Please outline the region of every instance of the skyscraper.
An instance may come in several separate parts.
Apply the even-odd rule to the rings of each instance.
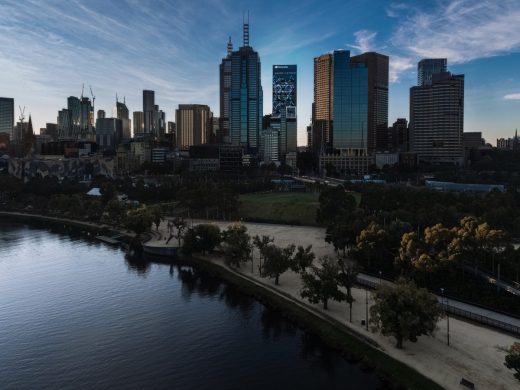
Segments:
[[[273,65],[273,88],[271,126],[275,129],[279,131],[279,151],[280,157],[284,158],[285,154],[289,152],[295,152],[297,148],[297,65]]]
[[[222,61],[220,67],[221,77],[220,90],[221,112],[220,118],[222,118],[221,134],[224,140],[228,132],[230,143],[246,147],[248,153],[256,153],[258,149],[259,133],[261,126],[263,111],[263,93],[261,83],[261,65],[258,53],[249,46],[249,22],[243,22],[243,46],[237,51],[231,51],[229,43],[227,56]],[[229,126],[226,124],[229,117]]]
[[[113,117],[117,118],[117,119],[121,120],[122,132],[122,138],[129,139],[131,138],[131,122],[129,116],[129,111],[126,105],[126,101],[120,102],[116,100],[116,104],[113,110]]]
[[[60,136],[60,138],[68,140],[77,140],[81,133],[81,100],[74,96],[70,96],[67,100],[67,109],[69,117],[68,121],[69,127],[65,129],[65,133]]]
[[[106,117],[106,114],[104,110],[98,110],[97,113],[97,117],[98,119],[102,119]]]
[[[388,94],[389,72],[389,57],[375,52],[369,52],[354,56],[350,59],[352,63],[362,64],[368,69],[368,121],[366,125],[367,129],[367,145],[369,152],[387,150],[389,142],[388,137]]]
[[[333,110],[333,58],[332,54],[328,53],[314,58],[314,100],[312,114],[313,148],[316,154],[322,153],[331,146]]]
[[[447,58],[441,58],[439,59],[424,59],[418,62],[418,86],[431,85],[432,83],[432,74],[447,72]]]
[[[335,50],[333,53],[333,85],[332,102],[333,108],[332,145],[333,149],[344,149],[355,155],[361,155],[366,154],[368,142],[368,69],[362,64],[352,63],[350,57],[350,52],[347,50]]]
[[[144,131],[144,116],[143,112],[139,111],[134,111],[133,114],[133,133],[135,137],[138,134],[142,134]]]
[[[220,106],[219,129],[218,133],[216,135],[217,143],[229,143],[230,141],[229,137],[230,133],[229,120],[230,115],[229,113],[230,105],[231,83],[231,60],[233,52],[233,45],[231,41],[231,37],[230,36],[227,45],[227,56],[223,58],[219,68],[220,78]]]
[[[444,164],[463,165],[464,161],[463,136],[464,112],[464,75],[453,75],[449,72],[432,73],[431,82],[410,88],[410,134],[412,151],[416,153],[419,161],[434,164]],[[421,67],[421,61],[418,66]]]
[[[15,113],[14,106],[14,99],[10,98],[0,97],[0,133],[5,133],[9,134],[10,139],[13,139],[14,135],[14,124],[15,122],[14,117]]]
[[[181,104],[176,111],[176,134],[177,140],[176,144],[179,148],[186,149],[194,145],[206,144],[208,141],[207,137],[212,127],[211,113],[210,109],[207,105],[189,104],[185,105]]]
[[[143,132],[149,134],[151,133],[155,135],[155,92],[150,90],[143,90],[143,124],[144,122]]]

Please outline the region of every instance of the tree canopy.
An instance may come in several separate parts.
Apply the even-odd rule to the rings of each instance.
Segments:
[[[300,295],[304,298],[308,299],[311,303],[323,303],[323,308],[328,310],[328,301],[330,300],[341,301],[345,299],[345,294],[339,289],[337,280],[340,270],[340,266],[337,260],[327,256],[325,256],[320,259],[319,266],[312,265],[310,268],[310,272],[304,272],[302,275],[303,286]]]
[[[437,297],[423,288],[418,288],[414,282],[401,278],[394,286],[384,285],[380,286],[374,293],[375,304],[370,308],[371,317],[370,321],[373,325],[373,330],[380,330],[383,335],[388,336],[393,336],[396,340],[396,344],[397,348],[402,348],[403,341],[407,340],[415,343],[420,335],[430,335],[434,332],[436,325],[442,314],[442,310],[438,304]]]

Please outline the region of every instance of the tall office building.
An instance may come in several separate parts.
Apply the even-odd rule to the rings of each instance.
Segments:
[[[72,140],[76,140],[80,137],[81,129],[81,101],[77,97],[71,96],[67,100],[67,111],[69,116],[68,121],[68,128],[64,128],[64,133],[59,135],[61,139]]]
[[[432,78],[433,74],[447,72],[447,58],[442,58],[438,59],[424,59],[418,62],[418,86],[431,85],[432,83]]]
[[[140,111],[134,111],[133,114],[133,131],[134,137],[138,134],[142,134],[144,131],[144,113]]]
[[[80,102],[80,107],[81,112],[80,119],[80,133],[79,138],[85,140],[93,140],[94,115],[93,107],[89,98],[87,97],[81,97]]]
[[[263,111],[263,93],[261,83],[261,66],[259,54],[249,45],[249,22],[243,22],[243,46],[236,51],[232,51],[232,46],[229,41],[227,55],[223,60],[220,66],[220,100],[221,104],[220,111],[221,124],[220,129],[220,137],[225,141],[229,136],[229,142],[246,147],[249,154],[258,152],[259,134],[261,126]]]
[[[123,135],[122,120],[117,118],[98,118],[96,122],[96,142],[100,151],[113,152],[117,149],[117,145],[122,141]]]
[[[389,72],[389,57],[375,52],[368,52],[360,55],[354,56],[350,59],[352,63],[362,64],[368,69],[368,104],[367,141],[367,145],[369,152],[377,151],[384,151],[388,149],[389,140],[388,139],[388,106],[389,102],[388,98]]]
[[[339,149],[348,150],[348,154],[363,155],[367,153],[368,139],[368,69],[362,64],[352,63],[350,60],[350,51],[346,50],[335,50],[333,53],[333,85],[332,102],[333,108],[332,145],[333,149]]]
[[[149,134],[151,133],[155,135],[155,92],[150,90],[143,90],[143,124],[144,122],[143,132]]]
[[[333,55],[329,53],[314,58],[314,101],[312,109],[313,150],[319,155],[331,147],[332,133],[333,105]]]
[[[431,82],[410,88],[410,132],[412,151],[416,153],[419,161],[434,164],[444,164],[463,165],[464,161],[463,135],[464,113],[464,75],[453,75],[449,72],[432,73]]]
[[[279,153],[282,160],[287,152],[296,152],[297,148],[297,65],[273,65],[273,86],[271,126],[279,132]]]
[[[15,121],[14,116],[15,116],[14,103],[14,99],[10,98],[0,97],[0,133],[7,133],[12,140],[14,137],[14,125]]]
[[[269,164],[272,162],[279,162],[279,152],[280,136],[279,131],[273,128],[266,128],[268,129],[263,129],[260,133],[259,161],[265,164]]]
[[[403,152],[407,152],[410,150],[408,122],[406,118],[398,118],[389,129],[388,133],[389,143],[388,148],[393,151]]]
[[[208,141],[207,136],[212,126],[211,113],[210,109],[207,105],[189,104],[181,104],[176,111],[176,137],[177,139],[176,146],[182,149],[186,149],[194,145],[206,144]]]
[[[131,122],[129,116],[129,111],[126,105],[126,101],[120,102],[116,100],[116,104],[113,109],[113,117],[121,120],[122,130],[122,137],[125,139],[131,139]]]
[[[98,110],[97,113],[97,117],[98,119],[102,119],[106,117],[106,114],[104,110]]]
[[[165,112],[161,110],[160,110],[158,105],[154,105],[154,119],[155,137],[162,140],[166,132],[166,123]]]

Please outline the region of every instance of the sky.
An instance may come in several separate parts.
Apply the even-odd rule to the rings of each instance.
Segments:
[[[173,121],[178,104],[208,104],[217,117],[219,113],[219,65],[226,52],[227,39],[231,36],[235,49],[242,44],[242,23],[244,11],[250,10],[250,45],[260,54],[264,95],[264,115],[271,112],[272,64],[297,64],[298,71],[298,144],[306,145],[306,127],[310,121],[313,96],[313,58],[336,49],[348,49],[353,55],[374,50],[390,57],[389,124],[399,117],[409,118],[409,88],[417,83],[417,61],[423,58],[447,57],[449,70],[457,74],[465,74],[465,131],[482,131],[487,141],[494,144],[497,137],[510,137],[520,125],[520,0],[429,0],[392,2],[387,0],[266,0],[260,1],[194,0],[66,0],[0,0],[0,97],[15,97],[18,118],[18,105],[31,115],[36,132],[48,122],[56,123],[57,112],[65,107],[67,96],[80,96],[84,83],[86,95],[90,95],[90,85],[95,96],[95,110],[102,109],[110,115],[117,96],[124,98],[130,111],[142,111],[142,89],[155,89],[156,102],[165,113],[167,121]]]

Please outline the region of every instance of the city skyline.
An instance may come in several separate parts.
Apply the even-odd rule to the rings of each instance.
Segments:
[[[298,68],[298,145],[306,144],[306,126],[310,123],[313,95],[313,58],[338,48],[350,50],[353,56],[372,50],[390,56],[389,124],[401,117],[409,118],[409,88],[417,84],[417,62],[424,58],[446,57],[452,73],[466,75],[464,131],[481,131],[488,142],[494,143],[496,138],[510,137],[520,122],[520,79],[515,73],[520,63],[520,12],[513,1],[504,1],[499,6],[490,1],[429,1],[420,6],[410,2],[395,3],[379,2],[369,8],[360,1],[319,3],[312,1],[290,2],[277,6],[278,12],[273,14],[267,4],[258,2],[233,4],[209,1],[202,7],[184,3],[157,2],[147,6],[130,1],[110,5],[95,1],[86,5],[76,2],[64,12],[60,3],[28,2],[19,3],[7,0],[0,5],[0,43],[3,48],[0,68],[8,70],[0,75],[0,95],[15,98],[15,107],[26,106],[26,116],[31,113],[35,130],[44,127],[46,122],[55,123],[58,111],[66,107],[68,96],[80,96],[82,83],[92,86],[97,99],[95,108],[110,112],[115,104],[115,95],[125,96],[130,112],[142,110],[142,90],[155,90],[157,103],[166,113],[166,119],[171,122],[178,104],[208,104],[213,112],[219,112],[219,79],[218,64],[225,55],[228,35],[237,48],[242,41],[242,10],[250,9],[251,43],[262,59],[262,84],[265,96],[271,96],[272,81],[271,66],[277,64],[296,64]],[[271,99],[264,99],[264,115],[271,112]],[[328,23],[314,23],[317,17]]]

